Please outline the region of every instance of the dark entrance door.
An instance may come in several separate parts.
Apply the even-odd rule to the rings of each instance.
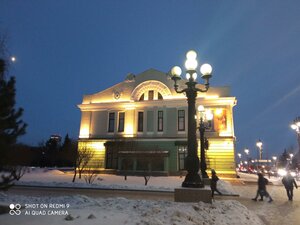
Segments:
[[[107,146],[106,153],[106,169],[117,169],[118,165],[118,152],[116,148],[113,147],[115,146]]]

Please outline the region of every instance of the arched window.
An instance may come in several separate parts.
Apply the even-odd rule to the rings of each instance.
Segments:
[[[158,93],[158,100],[162,100],[163,98],[163,97],[159,91]]]
[[[144,101],[144,95],[143,93],[139,99],[139,101]]]

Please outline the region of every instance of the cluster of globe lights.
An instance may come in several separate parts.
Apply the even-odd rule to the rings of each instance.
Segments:
[[[295,130],[299,135],[300,131],[300,117],[297,117],[294,121],[294,122],[295,123],[291,124],[291,128]]]
[[[191,50],[187,52],[186,57],[187,59],[185,63],[185,68],[187,69],[186,78],[187,79],[190,81],[195,81],[197,78],[197,74],[196,69],[198,65],[197,57],[197,53],[193,50]],[[202,75],[201,77],[208,80],[211,76],[212,72],[212,68],[210,64],[205,63],[200,67],[200,71]],[[180,77],[182,70],[179,66],[174,66],[171,71],[171,73],[173,76]]]

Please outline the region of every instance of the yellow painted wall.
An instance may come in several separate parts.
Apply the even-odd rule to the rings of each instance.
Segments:
[[[104,143],[106,142],[102,141],[93,140],[91,141],[79,141],[78,146],[80,152],[83,148],[86,148],[91,151],[93,152],[93,157],[90,161],[88,165],[89,167],[93,168],[97,168],[104,169],[105,167],[105,148]]]
[[[209,141],[209,150],[206,151],[206,157],[208,170],[213,169],[215,169],[218,173],[227,174],[231,174],[235,175],[235,168],[234,147],[234,139],[230,138],[222,138],[218,139],[210,138]]]

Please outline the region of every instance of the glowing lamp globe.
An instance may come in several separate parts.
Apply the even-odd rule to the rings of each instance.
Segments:
[[[209,121],[211,121],[213,118],[213,113],[211,111],[207,111],[206,115],[206,119]]]
[[[201,75],[202,73],[202,78],[210,78],[212,73],[212,68],[210,64],[203,64],[200,69]]]
[[[295,124],[291,124],[291,128],[295,130],[297,129],[297,125]]]
[[[205,110],[203,105],[199,105],[198,108],[199,113],[200,112],[204,112]]]
[[[178,66],[174,66],[171,71],[172,76],[180,76],[182,72],[181,68]]]
[[[195,70],[197,68],[198,64],[197,60],[195,59],[187,59],[185,63],[185,66],[187,70]]]
[[[197,56],[197,53],[193,50],[191,50],[186,53],[186,58],[189,59],[194,59],[195,60]]]
[[[193,73],[192,76],[192,77],[195,81],[197,78],[197,73]]]
[[[192,76],[188,73],[186,73],[186,78],[188,81],[191,77]]]

